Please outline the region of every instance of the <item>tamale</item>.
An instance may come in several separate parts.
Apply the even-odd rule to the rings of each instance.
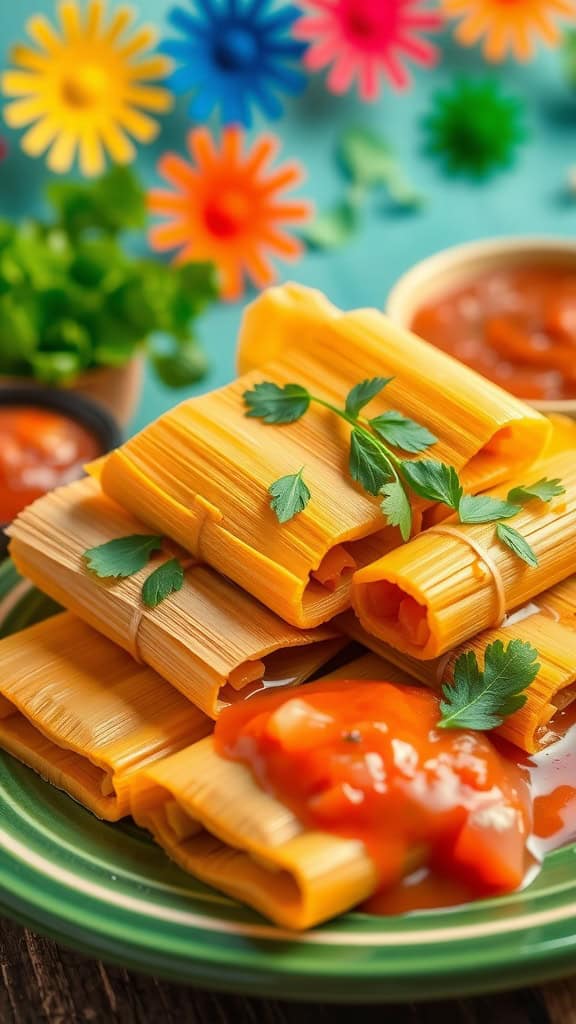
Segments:
[[[135,772],[159,758],[163,758],[207,735],[212,730],[212,722],[150,668],[140,666],[124,651],[69,613],[63,613],[0,641],[0,745],[55,786],[67,792],[99,817],[114,822],[129,813],[129,785]]]
[[[346,910],[367,898],[375,889],[377,873],[361,842],[305,829],[293,813],[280,802],[259,788],[246,767],[218,756],[209,737],[138,774],[132,781],[132,814],[139,825],[148,829],[173,860],[199,879],[251,905],[283,927],[305,929]]]
[[[571,574],[576,556],[576,463],[573,450],[568,450],[551,456],[532,467],[528,479],[525,472],[508,483],[488,492],[493,497],[505,497],[510,488],[522,486],[541,477],[560,478],[567,492],[549,502],[529,501],[509,523],[526,539],[539,561],[536,567],[529,566],[498,540],[494,523],[474,525],[456,523],[452,517],[425,530],[406,544],[356,573],[352,592],[353,606],[365,630],[400,651],[420,659],[431,659],[453,649],[482,630],[499,626],[507,612],[522,605]]]
[[[495,731],[504,738],[529,753],[535,753],[555,740],[555,716],[576,700],[576,578],[572,578],[534,598],[528,605],[509,616],[499,628],[482,631],[443,656],[424,661],[413,657],[379,640],[364,630],[353,612],[347,612],[338,618],[338,625],[353,639],[371,649],[382,659],[371,666],[372,678],[395,680],[394,671],[401,671],[409,682],[418,681],[438,690],[446,683],[452,683],[455,663],[458,657],[466,651],[474,651],[481,666],[487,645],[499,640],[505,645],[516,638],[528,642],[537,649],[540,668],[536,678],[526,691],[526,702],[523,707],[507,717]]]
[[[331,625],[303,632],[287,624],[239,589],[206,566],[197,564],[187,567],[183,588],[154,609],[145,607],[140,596],[144,578],[171,553],[167,551],[133,577],[116,580],[100,580],[86,568],[83,551],[115,538],[147,532],[141,524],[103,494],[94,479],[85,478],[50,493],[34,502],[10,526],[11,554],[17,568],[45,592],[123,648],[153,668],[207,714],[214,718],[225,705],[265,685],[296,684],[305,680],[330,659],[343,644],[340,633]]]
[[[317,293],[294,285],[269,290],[248,309],[240,336],[239,355],[241,369],[250,371],[225,388],[187,401],[168,412],[97,464],[95,470],[106,493],[157,531],[167,534],[183,547],[240,585],[287,621],[301,627],[317,626],[348,606],[351,571],[400,543],[397,528],[384,528],[379,501],[360,490],[345,470],[348,428],[326,409],[315,406],[296,423],[273,427],[246,415],[243,393],[263,381],[303,384],[323,399],[342,405],[349,390],[362,379],[381,375],[394,378],[370,406],[375,416],[392,407],[424,424],[438,439],[433,456],[460,470],[464,484],[469,471],[478,490],[507,477],[513,469],[535,459],[545,442],[551,425],[539,414],[448,356],[395,325],[376,311],[339,312]],[[280,527],[270,506],[269,486],[280,477],[296,472],[303,464],[314,496],[304,511]],[[325,565],[336,549],[338,569],[325,572]]]
[[[530,813],[523,781],[516,769],[502,771],[500,756],[484,737],[436,730],[438,703],[421,689],[377,682],[379,660],[372,656],[350,664],[345,670],[303,687],[286,705],[286,695],[271,695],[228,711],[216,727],[216,735],[145,769],[132,780],[132,811],[137,822],[148,829],[173,859],[204,881],[254,907],[281,926],[300,929],[312,926],[401,881],[402,876],[426,865],[458,870],[481,885],[490,881],[496,888],[517,886],[522,878]],[[324,708],[315,703],[321,693],[329,699]],[[345,710],[352,685],[352,715]],[[380,691],[385,704],[381,705],[374,696]],[[440,804],[427,814],[428,803]],[[478,771],[477,785],[471,778]]]

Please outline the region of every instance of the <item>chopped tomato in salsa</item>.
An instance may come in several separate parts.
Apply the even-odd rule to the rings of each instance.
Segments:
[[[377,867],[382,894],[421,867],[454,884],[452,889],[442,882],[440,902],[453,902],[454,893],[473,897],[513,890],[523,882],[527,861],[527,841],[532,825],[526,770],[504,757],[485,734],[459,730],[438,729],[439,698],[428,690],[382,682],[331,680],[308,684],[298,691],[266,694],[227,709],[216,724],[215,741],[219,754],[248,765],[259,784],[291,808],[306,826],[362,841]],[[426,902],[434,899],[427,891]]]
[[[576,271],[570,272],[564,268],[541,266],[528,266],[487,273],[424,305],[415,313],[411,326],[415,333],[520,397],[533,400],[556,400],[576,397]]]
[[[0,523],[7,523],[28,504],[52,488],[75,479],[81,474],[84,463],[98,456],[100,448],[97,438],[81,424],[58,412],[38,407],[13,405],[0,408]]]

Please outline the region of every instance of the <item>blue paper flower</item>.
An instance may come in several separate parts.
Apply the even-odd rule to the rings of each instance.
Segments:
[[[302,13],[293,3],[278,8],[274,0],[190,0],[194,13],[176,6],[168,14],[169,22],[184,35],[185,39],[170,39],[163,43],[161,49],[180,63],[169,79],[169,85],[178,94],[195,92],[189,107],[190,117],[203,122],[217,106],[224,124],[234,123],[251,127],[251,107],[259,107],[269,118],[278,118],[282,112],[282,105],[276,93],[298,94],[305,87],[305,74],[294,66],[308,46],[290,37],[288,31]]]

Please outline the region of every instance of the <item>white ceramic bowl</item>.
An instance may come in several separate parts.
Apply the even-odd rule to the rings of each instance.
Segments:
[[[487,272],[530,265],[566,267],[576,273],[576,240],[551,237],[504,237],[468,243],[443,250],[415,265],[399,279],[390,292],[386,306],[386,313],[395,321],[405,327],[410,327],[415,314],[422,305],[453,290]],[[537,401],[529,403],[544,413],[562,413],[576,418],[576,399]]]

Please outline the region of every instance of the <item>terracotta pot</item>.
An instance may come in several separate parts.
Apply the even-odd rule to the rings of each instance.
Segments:
[[[574,273],[576,269],[576,242],[570,239],[547,237],[505,237],[463,244],[439,252],[415,265],[397,281],[389,295],[386,306],[386,313],[395,321],[405,327],[410,327],[414,314],[421,305],[488,271],[513,268],[532,264],[563,267]],[[560,413],[576,418],[576,399],[527,401],[543,413]]]
[[[73,391],[92,399],[108,410],[122,427],[126,426],[132,418],[137,408],[142,389],[144,369],[144,357],[137,356],[124,366],[118,368],[106,367],[89,370],[78,378],[69,388],[63,389]],[[0,377],[0,387],[23,387],[44,388],[43,384],[27,377]]]

